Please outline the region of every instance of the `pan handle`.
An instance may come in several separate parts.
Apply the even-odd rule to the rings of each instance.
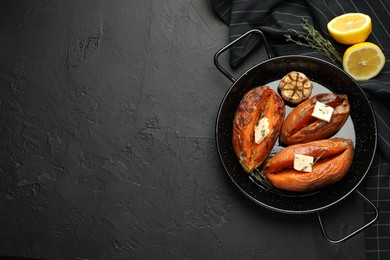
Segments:
[[[345,236],[339,239],[335,240],[329,238],[326,232],[319,212],[317,212],[317,215],[321,229],[323,235],[327,241],[333,244],[337,244],[346,240],[362,231],[368,227],[376,221],[378,217],[379,213],[377,207],[367,198],[360,192],[357,190],[354,191],[366,202],[374,209],[375,215],[372,220],[371,220],[367,223],[361,227],[352,232]]]
[[[257,29],[253,29],[245,33],[224,47],[219,50],[214,56],[214,63],[218,70],[222,73],[230,80],[234,83],[235,82],[235,78],[222,67],[219,62],[218,59],[220,55],[233,45],[247,36],[251,34],[260,34],[264,41],[265,48],[268,56],[270,58],[272,58],[272,53],[270,47],[266,38],[264,34],[261,30]]]

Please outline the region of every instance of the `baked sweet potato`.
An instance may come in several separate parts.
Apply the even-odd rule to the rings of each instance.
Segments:
[[[261,165],[268,156],[276,142],[285,116],[285,106],[281,97],[273,90],[266,86],[258,86],[248,91],[241,100],[234,117],[233,128],[233,135],[232,140],[234,150],[244,170],[250,171]]]
[[[310,191],[332,184],[342,179],[348,172],[352,164],[354,152],[354,147],[352,139],[338,138],[333,138],[314,141],[308,143],[292,145],[287,147],[268,160],[263,170],[263,174],[271,184],[280,189],[299,192]],[[302,170],[294,170],[294,155],[299,154],[314,157],[314,161],[311,166],[312,168],[311,172],[306,172]]]
[[[281,143],[288,145],[301,143],[328,138],[338,132],[345,123],[348,118],[350,111],[350,106],[347,95],[328,93],[321,93],[323,94],[318,94],[301,103],[290,112],[284,121],[280,134],[280,139]],[[312,116],[315,105],[317,101],[327,105],[334,109],[332,116],[329,122],[317,118]]]

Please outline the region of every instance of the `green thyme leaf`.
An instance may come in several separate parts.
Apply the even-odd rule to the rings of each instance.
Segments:
[[[333,63],[337,65],[342,63],[342,59],[340,55],[330,41],[324,38],[319,31],[318,31],[311,25],[310,25],[306,19],[302,18],[301,21],[302,28],[308,33],[306,34],[302,34],[295,30],[289,28],[289,31],[294,33],[303,41],[293,39],[292,35],[285,35],[286,41],[295,43],[300,46],[308,47],[316,50],[320,52],[329,58]]]

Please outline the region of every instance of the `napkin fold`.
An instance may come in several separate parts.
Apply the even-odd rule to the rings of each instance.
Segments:
[[[390,18],[390,2],[381,1],[356,1],[352,0],[336,1],[312,0],[211,0],[214,9],[221,18],[229,27],[229,40],[232,41],[251,29],[257,28],[262,30],[275,56],[294,55],[306,55],[328,60],[326,56],[310,48],[300,46],[286,41],[285,35],[295,35],[289,29],[305,34],[302,28],[302,17],[326,38],[332,42],[338,52],[342,55],[348,46],[339,44],[331,39],[327,31],[327,23],[336,16],[346,13],[357,12],[364,13],[370,16],[372,20],[373,30],[367,41],[372,42],[380,46],[388,61],[390,56],[390,29],[387,25]],[[371,226],[370,230],[366,232],[366,251],[368,259],[390,259],[390,163],[390,64],[386,63],[381,73],[374,79],[366,81],[358,82],[361,87],[365,92],[370,102],[374,112],[378,129],[378,148],[371,168],[367,176],[367,181],[365,187],[365,194],[378,206],[381,213],[377,223]],[[262,45],[262,39],[255,35],[251,35],[236,43],[230,50],[230,64],[233,69],[237,67],[258,47]]]

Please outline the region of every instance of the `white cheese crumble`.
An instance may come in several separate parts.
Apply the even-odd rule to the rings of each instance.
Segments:
[[[254,130],[255,142],[256,144],[260,144],[270,132],[269,123],[269,121],[267,117],[263,117],[256,125]]]
[[[315,105],[313,113],[311,115],[321,120],[323,120],[327,122],[330,122],[334,109],[332,107],[325,104],[317,101]]]
[[[299,154],[294,154],[294,163],[293,168],[298,171],[311,172],[312,170],[312,166],[314,161],[314,157],[310,156],[303,155]]]

